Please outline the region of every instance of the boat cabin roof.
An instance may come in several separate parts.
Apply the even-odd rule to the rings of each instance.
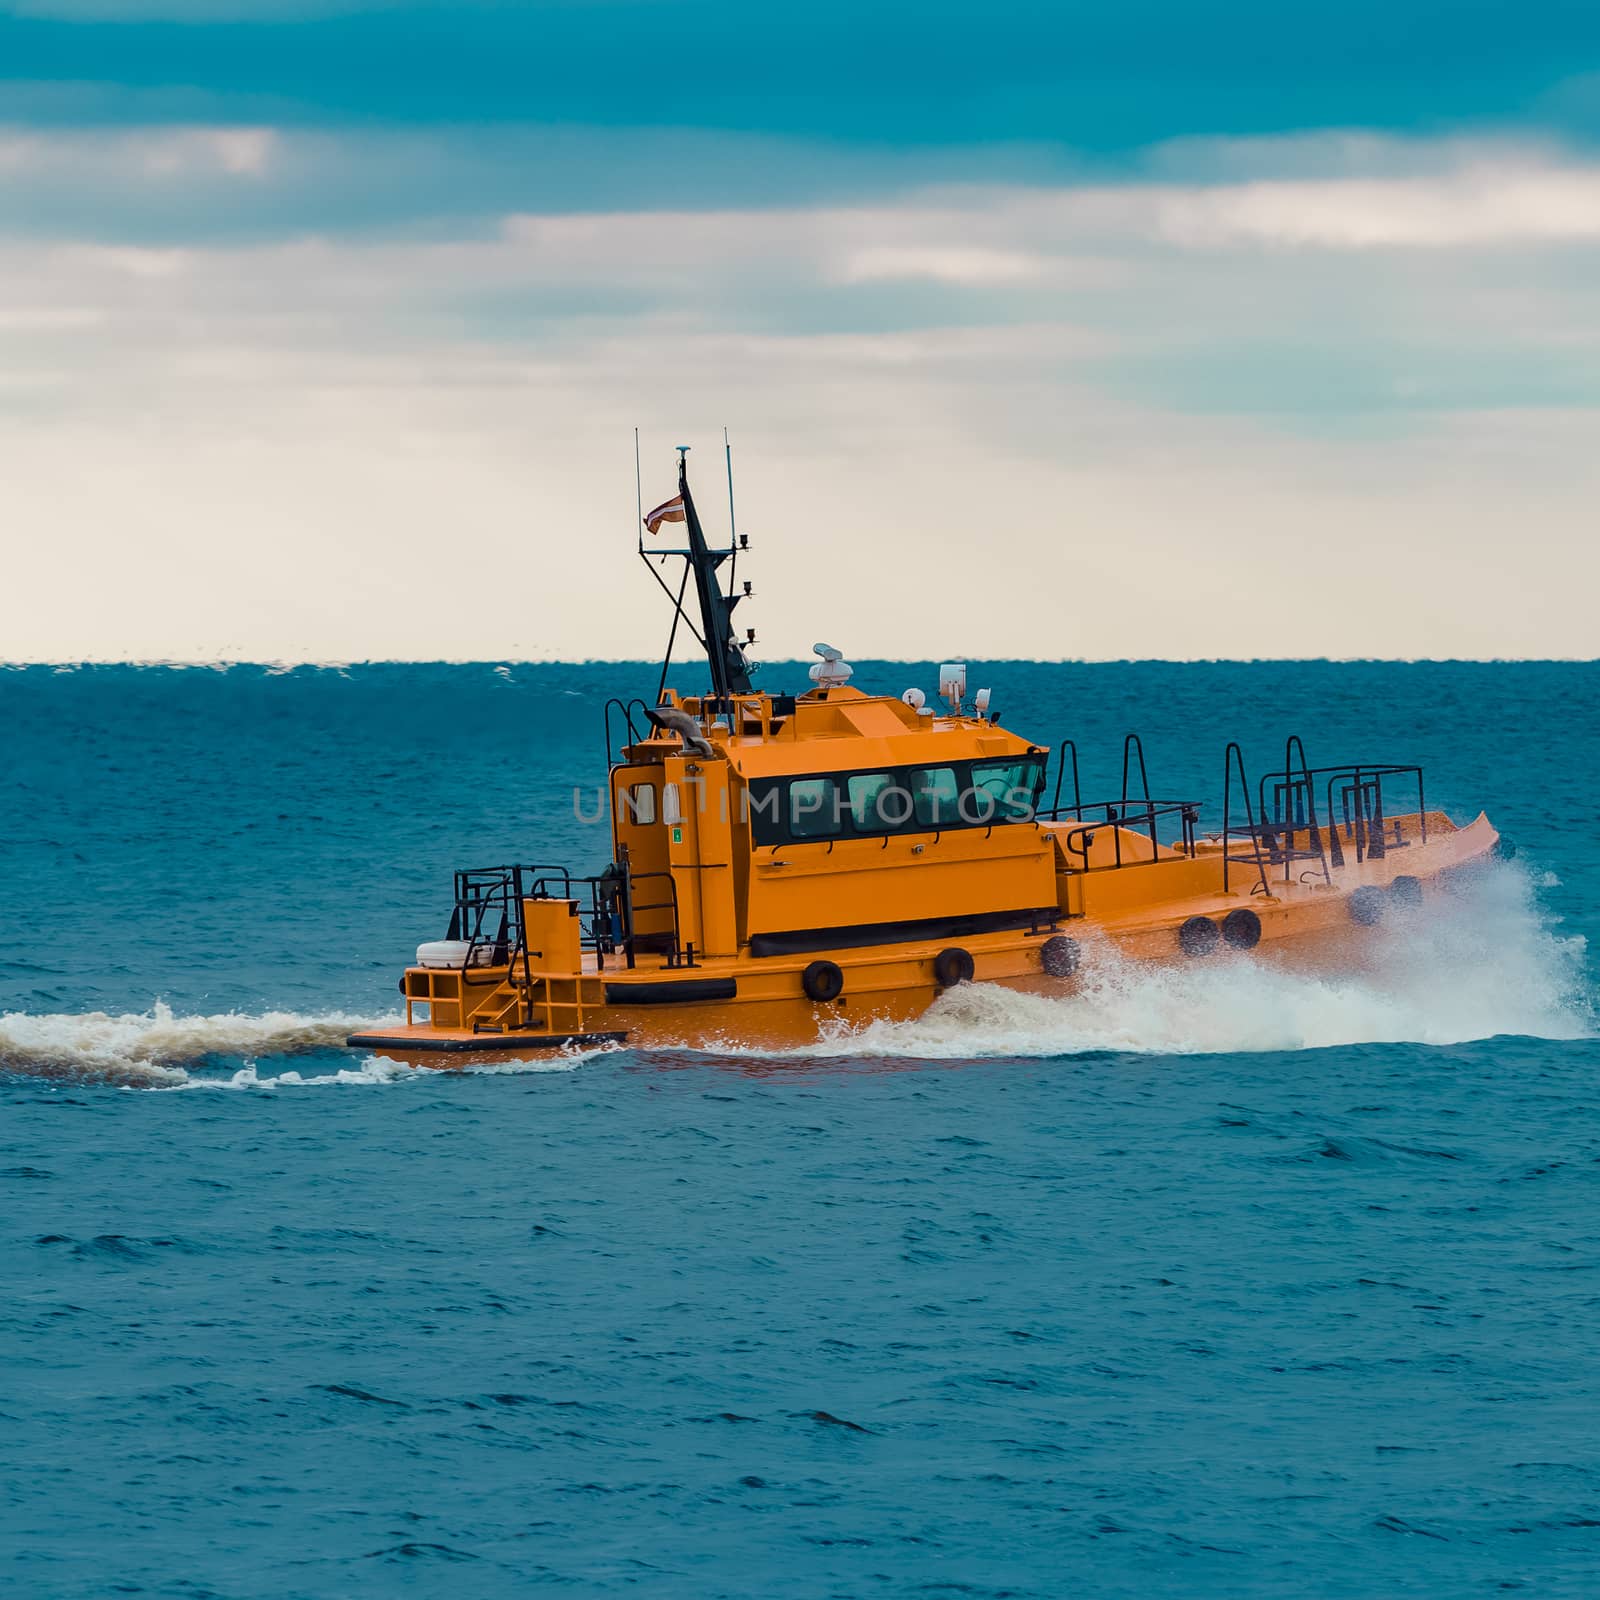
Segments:
[[[847,685],[819,689],[792,699],[757,693],[732,696],[727,711],[718,703],[689,698],[672,702],[697,720],[714,750],[743,780],[917,766],[1044,754],[1046,750],[978,715],[928,714],[894,696],[870,695]],[[677,735],[669,732],[627,747],[623,757],[631,764],[653,763],[683,750]]]

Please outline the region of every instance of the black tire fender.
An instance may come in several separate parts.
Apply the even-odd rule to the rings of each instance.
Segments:
[[[1382,920],[1388,903],[1383,889],[1371,884],[1359,886],[1352,891],[1347,901],[1348,911],[1352,921],[1363,927],[1376,927]]]
[[[1390,884],[1389,893],[1396,906],[1404,908],[1414,908],[1421,904],[1423,896],[1421,880],[1412,875],[1398,875]]]
[[[963,982],[971,982],[975,971],[975,963],[971,953],[961,947],[947,947],[934,958],[933,969],[935,978],[941,988],[949,988]]]
[[[1217,924],[1209,918],[1197,915],[1189,918],[1176,930],[1180,948],[1187,957],[1198,958],[1213,954],[1222,938]]]
[[[1254,949],[1261,941],[1262,929],[1260,918],[1253,910],[1241,907],[1228,912],[1221,923],[1221,934],[1224,941],[1232,948],[1243,951]]]
[[[1065,935],[1055,934],[1046,940],[1040,950],[1041,967],[1046,974],[1053,977],[1062,978],[1074,976],[1081,966],[1081,948],[1077,941]]]
[[[827,1002],[837,999],[844,987],[844,976],[840,967],[832,961],[817,960],[810,963],[801,974],[801,983],[806,996],[816,1002]]]

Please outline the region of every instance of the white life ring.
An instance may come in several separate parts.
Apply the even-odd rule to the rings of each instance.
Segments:
[[[473,953],[473,945],[467,940],[444,940],[422,943],[417,949],[416,966],[428,968],[461,969],[468,961],[469,955]],[[472,965],[486,965],[493,957],[492,945],[479,944]]]

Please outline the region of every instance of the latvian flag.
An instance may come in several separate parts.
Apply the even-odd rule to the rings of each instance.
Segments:
[[[648,531],[654,534],[658,532],[661,525],[666,522],[682,522],[686,520],[683,497],[679,494],[651,511],[645,516],[644,521]]]

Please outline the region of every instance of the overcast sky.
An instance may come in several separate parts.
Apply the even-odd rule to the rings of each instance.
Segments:
[[[1336,6],[1033,3],[764,6],[651,0],[395,7],[314,0],[37,0],[0,7],[0,659],[618,658],[656,655],[670,619],[635,554],[634,426],[643,432],[645,506],[668,496],[683,441],[714,533],[727,525],[720,429],[731,430],[759,656],[792,658],[820,639],[872,657],[1597,656],[1600,646],[1600,14],[1590,0],[1344,0]]]

